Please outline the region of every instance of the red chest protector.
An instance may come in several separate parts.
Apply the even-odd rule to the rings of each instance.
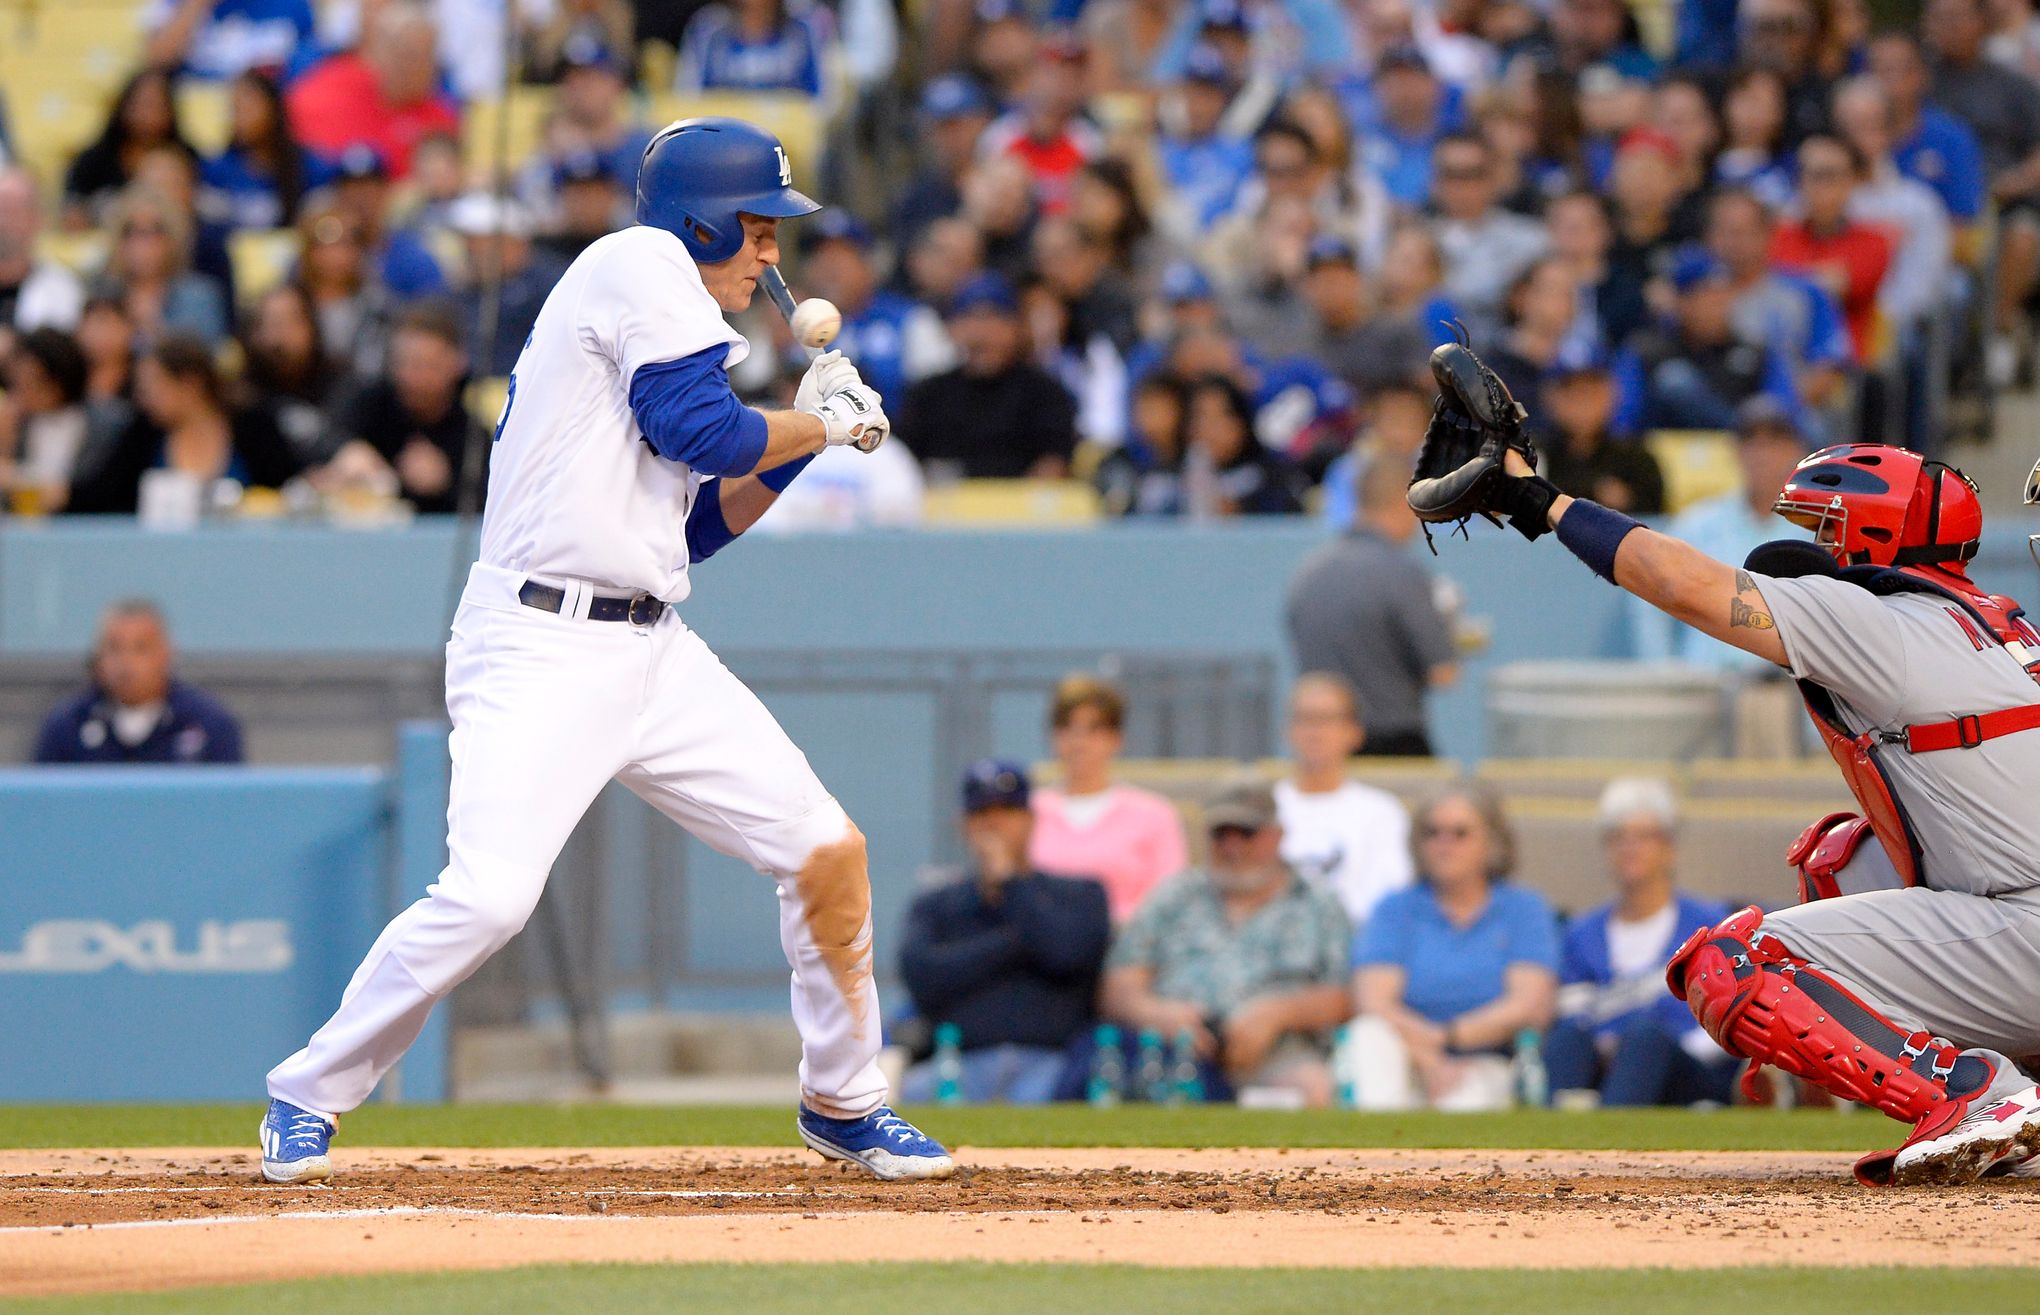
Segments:
[[[1850,734],[1838,715],[1833,694],[1813,681],[1798,682],[1811,719],[1905,886],[1918,885],[1924,860],[1915,830],[1877,754],[1894,746],[1912,754],[1971,748],[2001,736],[2040,728],[2040,702],[1968,714],[1949,721],[1910,725],[1897,730]],[[1982,593],[1964,576],[1935,567],[1845,568],[1840,576],[1880,595],[1911,591],[1949,599],[1951,623],[1961,625],[1979,652],[1994,644],[2008,650],[2040,684],[2040,634],[2012,598]]]

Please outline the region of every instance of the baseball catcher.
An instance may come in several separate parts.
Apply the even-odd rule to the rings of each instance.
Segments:
[[[1976,489],[1959,471],[1901,448],[1857,443],[1830,447],[1805,458],[1781,491],[1774,509],[1816,537],[1763,545],[1739,570],[1591,501],[1569,497],[1536,474],[1514,400],[1468,349],[1448,343],[1432,357],[1442,392],[1408,502],[1424,521],[1503,520],[1533,540],[1549,530],[1596,574],[1696,628],[1788,669],[1862,811],[1821,818],[1791,848],[1803,902],[1777,914],[1750,907],[1690,939],[1670,960],[1668,984],[1721,1046],[1755,1064],[1769,1064],[1913,1125],[1900,1147],[1862,1157],[1855,1173],[1867,1185],[1968,1182],[1990,1173],[2018,1172],[2040,1149],[2040,1091],[2014,1060],[2040,1053],[2040,637],[2013,600],[1983,592],[1966,575],[1983,527]]]

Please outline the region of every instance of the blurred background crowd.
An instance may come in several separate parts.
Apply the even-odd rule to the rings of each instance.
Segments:
[[[1408,461],[1429,395],[1424,354],[1461,325],[1532,409],[1558,484],[1643,515],[1689,502],[1667,451],[1758,410],[1802,446],[1847,433],[1936,447],[1949,432],[1986,432],[1989,397],[2029,367],[2029,301],[2040,269],[2040,27],[2026,0],[1929,0],[1922,12],[1882,13],[1858,0],[924,0],[900,10],[887,0],[437,0],[155,0],[138,10],[37,4],[9,9],[0,57],[0,483],[14,512],[131,512],[187,517],[208,510],[475,506],[502,382],[549,287],[579,249],[630,221],[637,157],[654,126],[704,108],[750,114],[787,139],[801,181],[832,208],[788,230],[794,286],[843,307],[843,346],[887,399],[901,443],[875,461],[826,460],[778,516],[786,526],[915,520],[925,488],[978,478],[1080,480],[1103,515],[1209,518],[1318,511],[1343,524],[1368,460]],[[759,401],[784,394],[801,358],[775,319],[759,313],[738,386]]]

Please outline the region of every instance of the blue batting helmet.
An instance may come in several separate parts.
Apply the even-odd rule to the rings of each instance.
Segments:
[[[821,205],[792,187],[791,163],[777,137],[751,124],[728,117],[696,117],[675,122],[656,135],[645,149],[637,186],[636,215],[639,223],[668,230],[683,240],[698,263],[714,263],[734,257],[744,243],[740,214],[774,218],[799,217],[822,209]]]

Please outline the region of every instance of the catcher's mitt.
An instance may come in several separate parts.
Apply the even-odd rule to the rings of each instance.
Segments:
[[[1538,455],[1525,430],[1527,414],[1500,379],[1462,342],[1439,345],[1430,356],[1430,368],[1441,389],[1407,494],[1408,505],[1421,522],[1462,524],[1477,513],[1501,524],[1499,513],[1508,513],[1515,528],[1532,540],[1548,530],[1539,508],[1524,503],[1525,485],[1532,481],[1509,475],[1504,468],[1505,450],[1515,447],[1534,468]]]

